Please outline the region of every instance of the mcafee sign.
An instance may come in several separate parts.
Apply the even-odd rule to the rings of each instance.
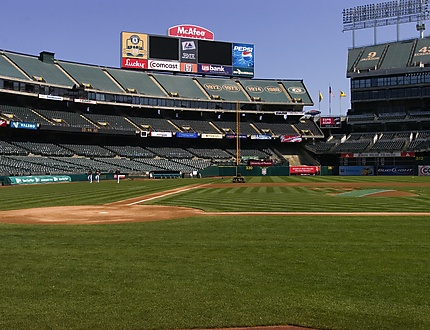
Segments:
[[[194,25],[184,24],[186,25],[179,25],[171,27],[168,30],[168,36],[183,37],[210,40],[214,40],[214,33],[211,31],[202,27]]]

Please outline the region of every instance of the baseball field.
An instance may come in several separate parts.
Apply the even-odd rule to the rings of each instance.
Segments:
[[[291,329],[301,327],[320,329],[430,329],[430,177],[249,177],[246,183],[232,184],[230,178],[142,180],[109,181],[0,187],[0,329],[213,329],[218,328]]]

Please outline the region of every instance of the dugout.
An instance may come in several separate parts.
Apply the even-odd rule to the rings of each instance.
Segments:
[[[149,178],[154,179],[174,179],[181,178],[183,177],[183,173],[180,171],[153,171],[149,173]]]

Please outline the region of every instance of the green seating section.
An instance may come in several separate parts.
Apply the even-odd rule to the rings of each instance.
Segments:
[[[100,67],[79,64],[64,62],[59,62],[60,66],[78,82],[85,85],[91,84],[89,88],[98,90],[111,92],[118,93],[125,93]]]
[[[168,75],[158,74],[153,74],[153,76],[163,87],[166,91],[172,95],[179,97],[191,98],[195,99],[208,100],[208,96],[203,92],[191,77],[181,76]]]
[[[407,66],[413,45],[413,40],[408,41],[389,44],[385,54],[384,59],[379,69],[385,69],[402,68]]]
[[[2,76],[20,79],[25,79],[27,80],[28,78],[16,68],[2,55],[0,55],[0,76]]]
[[[287,92],[290,96],[292,100],[296,99],[298,103],[300,100],[305,104],[309,104],[313,103],[302,81],[282,81],[282,83],[285,88]]]
[[[414,52],[412,61],[415,65],[416,63],[429,64],[430,62],[430,38],[426,38],[418,39]]]
[[[107,71],[126,91],[130,92],[134,92],[150,96],[165,97],[165,94],[159,86],[145,73],[141,72],[129,71],[117,69],[107,69]]]
[[[426,38],[413,39],[376,45],[349,49],[348,54],[347,73],[359,73],[360,71],[377,70],[406,69],[405,68],[417,66],[428,66],[430,63],[430,37],[424,37]]]
[[[289,103],[290,101],[288,97],[277,81],[269,80],[246,80],[244,79],[239,81],[239,82],[243,87],[246,92],[255,100],[267,102],[282,103]]]
[[[229,79],[207,78],[199,77],[195,78],[201,85],[211,98],[229,101],[239,101],[237,102],[246,101],[250,101],[248,97],[244,93],[238,84],[234,81]]]
[[[43,78],[43,81],[47,83],[69,87],[73,87],[74,82],[65,74],[53,63],[47,63],[43,62],[36,57],[21,55],[10,53],[4,53],[10,59],[18,66],[31,78]]]
[[[379,64],[382,58],[383,54],[384,51],[387,46],[386,44],[382,45],[377,45],[365,47],[365,48],[361,56],[356,65],[356,69],[361,70],[373,70],[379,67]]]

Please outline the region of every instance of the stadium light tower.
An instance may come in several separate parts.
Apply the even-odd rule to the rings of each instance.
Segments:
[[[342,10],[343,19],[343,32],[348,31],[352,31],[353,35],[353,47],[355,47],[355,30],[370,28],[374,27],[374,42],[376,45],[376,33],[377,27],[391,25],[397,25],[397,41],[399,41],[399,24],[415,22],[417,30],[423,39],[425,27],[424,21],[430,17],[429,6],[429,0],[395,0],[381,3],[362,5]]]

